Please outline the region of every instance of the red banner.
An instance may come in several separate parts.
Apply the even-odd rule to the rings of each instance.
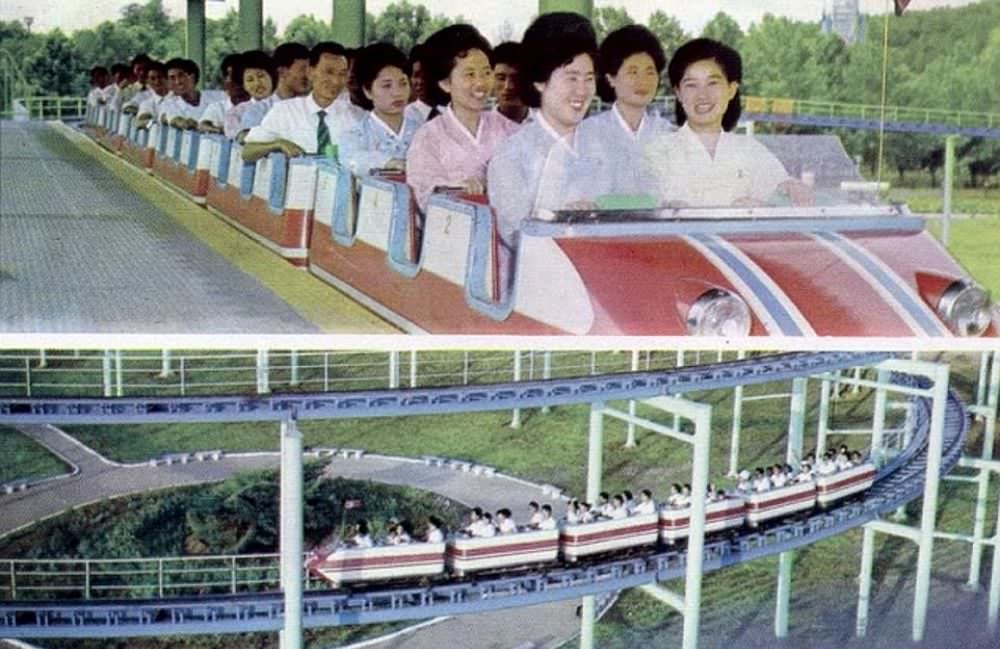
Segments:
[[[895,15],[898,16],[902,15],[902,14],[907,7],[911,0],[894,0],[895,8]]]

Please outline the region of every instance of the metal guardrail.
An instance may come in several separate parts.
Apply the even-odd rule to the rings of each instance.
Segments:
[[[0,425],[33,424],[109,424],[119,423],[272,421],[322,419],[493,411],[515,408],[532,408],[589,402],[637,399],[785,380],[806,374],[875,363],[891,355],[883,352],[801,352],[727,362],[706,366],[590,377],[455,387],[378,390],[265,396],[234,396],[218,397],[79,399],[0,397]]]
[[[816,116],[854,118],[866,120],[880,120],[883,116],[887,121],[932,124],[944,124],[960,127],[980,127],[993,128],[1000,127],[1000,113],[980,112],[898,106],[885,106],[823,101],[746,96],[743,103],[744,111],[750,113],[769,113],[779,115],[809,115]]]
[[[73,120],[84,119],[86,112],[86,98],[74,96],[41,96],[35,97],[12,98],[12,108],[0,114],[0,118],[16,118],[46,120]]]
[[[485,578],[472,582],[360,592],[309,591],[305,596],[303,619],[306,627],[379,622],[475,612],[542,603],[623,589],[683,576],[687,557],[682,550],[666,552],[651,550],[644,555],[593,565],[555,569],[541,573]],[[0,603],[0,634],[18,637],[90,637],[262,631],[279,629],[283,615],[280,593],[151,601],[68,602]],[[704,550],[704,570],[709,571],[808,545],[863,524],[892,511],[921,494],[927,464],[931,406],[927,397],[914,397],[914,433],[909,447],[882,469],[864,501],[848,502],[834,509],[760,532],[745,529],[739,538],[708,543]],[[959,461],[968,420],[964,406],[951,392],[946,405],[941,471],[942,476]],[[927,385],[922,380],[899,376],[895,380],[922,390]]]
[[[255,352],[224,354],[197,352],[152,353],[123,351],[89,352],[74,353],[0,352],[0,395],[32,397],[72,395],[76,396],[131,395],[183,396],[248,392],[290,392],[370,389],[404,384],[410,386],[465,385],[514,380],[603,374],[630,370],[631,354],[612,352],[466,352],[360,352],[326,351],[272,352],[263,357]],[[672,354],[643,352],[638,367],[666,369],[682,363]],[[701,362],[699,353],[687,353],[687,365]],[[722,352],[712,352],[711,357],[722,361]],[[521,361],[521,371],[517,372],[517,354]]]

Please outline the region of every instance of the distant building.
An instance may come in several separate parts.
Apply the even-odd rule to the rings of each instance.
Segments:
[[[821,29],[824,33],[837,35],[848,44],[853,44],[863,37],[864,29],[864,19],[860,11],[860,0],[827,0],[824,4],[823,15],[820,23]]]

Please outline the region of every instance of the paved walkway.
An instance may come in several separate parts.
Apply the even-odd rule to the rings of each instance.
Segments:
[[[219,481],[239,470],[279,465],[277,454],[262,454],[223,456],[220,460],[155,466],[124,465],[110,461],[54,426],[44,425],[24,425],[16,428],[53,452],[73,467],[73,473],[11,495],[0,496],[0,535],[76,506],[118,496],[160,488]],[[454,647],[466,649],[551,649],[559,646],[579,631],[579,621],[575,614],[577,602],[568,601],[527,608],[498,611],[485,614],[445,619],[435,624],[369,646],[379,649],[439,649]],[[502,507],[510,507],[518,518],[525,519],[528,501],[548,502],[561,511],[562,504],[544,494],[538,486],[502,475],[491,477],[447,468],[426,466],[423,462],[380,456],[365,456],[359,459],[334,458],[330,460],[327,473],[332,476],[369,480],[429,490],[470,506],[478,505],[493,511]]]
[[[262,248],[206,211],[96,146],[67,126],[4,121],[0,126],[0,308],[0,333],[162,333],[217,334],[390,333],[382,321],[324,284]]]

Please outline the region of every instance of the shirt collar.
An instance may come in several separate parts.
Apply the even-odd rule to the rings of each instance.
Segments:
[[[534,119],[553,140],[561,143],[574,153],[576,150],[577,129],[574,129],[571,142],[570,138],[559,133],[555,129],[545,118],[541,110],[537,110],[534,115]]]
[[[457,117],[453,111],[450,103],[444,109],[443,114],[452,120],[455,126],[474,143],[478,144],[483,131],[485,120],[486,111],[481,112],[478,122],[477,131],[475,135],[471,134],[466,127]]]
[[[611,108],[620,125],[625,132],[634,139],[638,139],[639,135],[642,131],[646,123],[646,118],[645,114],[641,119],[637,130],[633,131],[631,127],[619,110],[617,106],[617,102],[613,103]]]
[[[407,119],[404,113],[403,120],[399,133],[396,133],[386,122],[376,115],[375,111],[371,109],[368,113],[371,119],[376,126],[378,128],[395,139],[401,138],[406,129],[406,123]]]

